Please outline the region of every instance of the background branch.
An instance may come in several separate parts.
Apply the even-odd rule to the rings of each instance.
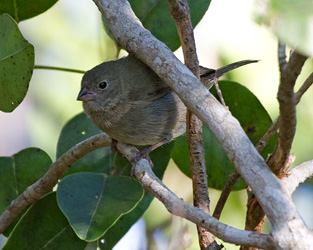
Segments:
[[[288,63],[282,66],[280,62],[280,68],[281,74],[280,83],[278,93],[278,97],[280,113],[279,124],[279,131],[278,138],[275,150],[268,162],[269,166],[276,175],[280,178],[284,176],[286,172],[290,165],[287,163],[290,163],[288,158],[295,133],[296,125],[296,100],[294,92],[294,88],[296,81],[307,58],[296,51],[294,51],[290,56]],[[279,45],[279,59],[282,50]]]
[[[296,81],[307,58],[308,57],[302,55],[295,51],[292,53],[288,62],[286,61],[285,46],[279,43],[278,48],[278,58],[281,75],[278,93],[278,98],[280,110],[280,115],[277,120],[260,140],[256,146],[258,148],[264,148],[266,142],[268,142],[271,136],[279,129],[279,132],[275,149],[273,153],[268,160],[268,165],[277,177],[282,179],[286,174],[288,169],[294,160],[294,156],[290,155],[290,151],[295,134],[296,124],[296,96],[294,93],[294,88]],[[247,230],[251,230],[260,232],[265,218],[265,214],[256,197],[252,193],[248,195],[248,205],[245,228]],[[242,250],[249,249],[246,247],[241,247]],[[248,248],[251,250],[256,248]]]
[[[186,129],[189,151],[190,165],[192,176],[194,206],[195,206],[210,214],[210,203],[208,191],[206,168],[205,164],[203,142],[202,127],[202,123],[200,119],[188,109],[187,112]],[[189,7],[187,0],[169,0],[170,8],[170,12],[176,23],[178,33],[181,41],[185,64],[198,79],[200,79],[200,75],[199,64],[196,52],[196,48],[190,16]],[[198,226],[197,226],[200,248],[203,249],[221,249],[215,241],[215,237],[207,230]]]

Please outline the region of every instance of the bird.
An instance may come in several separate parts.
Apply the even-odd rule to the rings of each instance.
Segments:
[[[186,129],[186,107],[175,92],[152,70],[133,55],[129,54],[128,56],[115,60],[104,62],[98,65],[85,73],[81,82],[81,89],[76,100],[82,101],[84,111],[94,124],[116,141],[137,146],[149,146],[136,155],[134,162],[146,156],[153,150],[185,133]],[[257,60],[245,60],[230,64],[216,70],[203,67],[200,67],[200,72],[201,80],[209,89],[213,84],[214,80],[231,70],[247,64],[257,62]]]

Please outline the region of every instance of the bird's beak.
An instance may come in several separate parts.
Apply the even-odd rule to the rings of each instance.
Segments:
[[[77,100],[82,101],[89,101],[95,99],[96,95],[97,95],[96,93],[89,90],[87,89],[89,88],[83,87],[80,91],[78,96],[77,99]]]

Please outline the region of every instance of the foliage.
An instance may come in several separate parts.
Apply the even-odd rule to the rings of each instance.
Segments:
[[[260,23],[264,23],[270,26],[273,32],[279,37],[281,41],[286,43],[291,46],[297,46],[297,50],[298,50],[305,54],[313,55],[312,41],[312,29],[313,7],[313,2],[309,0],[269,0],[267,6],[261,12],[257,13],[256,21]]]
[[[1,74],[0,83],[0,109],[5,112],[11,112],[22,102],[27,92],[34,65],[34,47],[24,39],[15,21],[7,14],[0,15],[0,34],[1,38],[0,45],[0,76]]]
[[[95,242],[100,249],[111,249],[128,230],[143,214],[149,206],[153,197],[143,191],[139,185],[129,177],[130,164],[109,148],[103,148],[90,153],[71,166],[59,184],[56,192],[52,191],[26,211],[18,220],[13,230],[7,230],[8,240],[4,249],[69,249],[85,249],[87,242]],[[36,1],[16,1],[16,7],[11,1],[7,0],[0,3],[0,59],[0,111],[12,112],[23,100],[27,92],[34,67],[34,48],[21,34],[17,22],[30,18],[44,12],[56,3],[56,0]],[[0,212],[4,211],[9,204],[30,185],[42,177],[52,163],[51,159],[43,150],[36,148],[27,148],[10,157],[0,157]],[[270,126],[272,122],[267,112],[255,95],[241,84],[229,81],[221,81],[220,86],[226,103],[233,115],[238,119],[253,143],[256,143]],[[180,46],[175,24],[169,13],[167,0],[158,1],[152,0],[144,2],[134,0],[130,2],[135,12],[145,27],[174,51]],[[229,174],[233,172],[234,168],[221,147],[208,129],[203,128],[209,187],[220,189],[224,186]],[[84,113],[75,116],[64,125],[57,144],[57,159],[73,146],[91,136],[101,132]],[[151,153],[151,158],[155,165],[154,171],[161,179],[171,157],[183,173],[190,177],[189,163],[186,137],[180,137],[176,141],[160,148]],[[209,6],[210,0],[189,1],[194,27],[198,24]],[[276,140],[274,136],[262,154],[264,158],[273,151]],[[236,190],[244,189],[246,185],[242,179],[235,187]],[[113,168],[118,170],[119,175],[115,176],[111,174]],[[109,33],[106,23],[104,26]]]

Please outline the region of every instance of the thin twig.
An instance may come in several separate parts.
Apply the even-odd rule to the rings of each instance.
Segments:
[[[203,143],[202,126],[201,120],[189,110],[187,110],[186,128],[189,151],[191,174],[192,172],[193,193],[194,205],[200,208],[209,214],[210,212],[210,203],[208,191],[206,168],[205,164]],[[176,23],[177,29],[180,39],[184,56],[185,64],[198,79],[200,79],[200,75],[199,64],[196,52],[195,42],[193,33],[193,29],[190,18],[189,7],[187,0],[169,0],[170,8],[170,12]],[[214,237],[209,231],[197,226],[197,232],[198,230],[200,249],[206,249],[209,247],[212,249],[219,249]]]
[[[240,175],[236,170],[234,173],[229,176],[229,178],[224,187],[220,197],[213,213],[213,217],[217,219],[219,219],[222,211],[225,205],[230,193],[231,192],[233,187],[237,182],[240,177]]]
[[[277,133],[277,131],[279,124],[279,116],[278,118],[271,126],[262,137],[255,146],[258,152],[262,152],[263,150],[267,145],[269,141],[272,137],[273,136]]]
[[[226,107],[226,105],[223,97],[222,92],[219,86],[216,74],[215,73],[214,81],[214,85],[216,89],[218,97],[219,97],[220,101],[222,104],[222,105]]]
[[[279,126],[279,122],[280,116],[278,118],[272,125],[258,142],[256,145],[256,149],[260,152],[264,149],[273,135],[276,134],[277,130]],[[300,102],[301,98],[303,95],[309,88],[313,83],[313,73],[311,73],[300,88],[295,94],[296,104],[297,104]]]
[[[298,104],[300,102],[301,98],[303,95],[313,83],[313,73],[311,73],[305,81],[300,88],[295,94],[296,104]]]

